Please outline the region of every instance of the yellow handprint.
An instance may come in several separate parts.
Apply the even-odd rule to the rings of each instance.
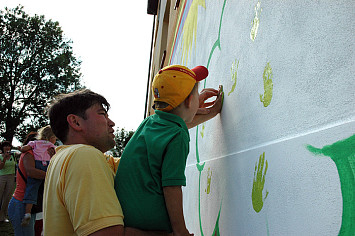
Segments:
[[[202,130],[200,132],[201,137],[203,138],[204,137],[205,125],[205,121],[202,125]]]
[[[252,194],[252,201],[253,207],[256,212],[260,212],[263,206],[263,201],[267,198],[268,194],[268,191],[266,191],[266,195],[263,199],[263,192],[265,181],[265,176],[267,171],[268,165],[267,159],[265,162],[265,151],[259,158],[259,163],[257,164],[256,162],[255,167],[254,176]],[[264,168],[264,161],[265,163],[265,167],[264,174],[262,172]]]
[[[271,102],[272,97],[273,93],[273,85],[272,78],[273,76],[272,69],[269,63],[266,64],[263,74],[264,90],[264,97],[261,93],[260,96],[260,101],[263,103],[264,107],[267,107]]]
[[[232,81],[234,82],[232,86],[231,90],[228,94],[228,96],[234,91],[236,86],[237,80],[237,72],[239,64],[239,60],[237,61],[236,59],[234,63],[232,63],[231,71]]]
[[[259,16],[262,10],[260,6],[260,1],[258,1],[254,8],[255,12],[255,16],[252,22],[252,28],[250,34],[250,38],[253,42],[254,41],[257,35],[258,30],[260,21]]]
[[[210,193],[210,189],[212,174],[212,170],[211,172],[210,168],[208,168],[207,183],[207,189],[205,189],[205,191],[208,195]]]

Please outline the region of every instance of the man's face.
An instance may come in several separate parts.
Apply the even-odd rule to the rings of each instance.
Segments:
[[[86,120],[82,119],[83,129],[83,133],[85,140],[86,138],[87,143],[95,147],[101,151],[105,152],[109,150],[115,146],[114,135],[114,129],[115,123],[111,120],[108,117],[107,111],[103,107],[101,104],[95,104],[85,111],[86,116]]]

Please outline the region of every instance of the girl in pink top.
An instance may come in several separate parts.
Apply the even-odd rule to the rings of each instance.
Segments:
[[[34,155],[35,163],[35,167],[44,171],[46,171],[51,157],[48,153],[48,148],[55,148],[56,137],[53,132],[49,125],[38,130],[38,140],[31,141],[26,145],[21,148],[21,152],[26,152],[32,150]],[[26,205],[25,215],[22,221],[21,225],[24,226],[28,225],[31,218],[31,211],[33,204],[37,204],[37,199],[38,191],[39,187],[43,180],[39,179],[36,179],[28,177],[27,180],[25,196],[24,195],[23,201]]]

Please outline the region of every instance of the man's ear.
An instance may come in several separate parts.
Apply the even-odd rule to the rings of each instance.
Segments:
[[[76,115],[72,114],[69,114],[67,117],[67,121],[70,127],[71,127],[75,130],[81,130],[82,127],[80,125],[80,117]]]

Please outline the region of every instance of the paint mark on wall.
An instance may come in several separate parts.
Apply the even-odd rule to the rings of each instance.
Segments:
[[[205,121],[202,125],[202,130],[201,128],[200,134],[202,138],[204,137],[205,127]]]
[[[197,26],[198,10],[198,6],[203,6],[201,7],[206,8],[205,4],[205,0],[194,0],[192,2],[187,16],[185,22],[183,29],[182,44],[181,42],[182,52],[181,58],[182,64],[186,65],[188,61],[192,46],[193,41],[196,48],[196,38]]]
[[[237,62],[237,58],[232,64],[231,71],[231,77],[233,84],[231,89],[229,93],[228,92],[228,96],[235,90],[237,81],[237,74],[239,63],[239,59]]]
[[[220,236],[219,223],[220,215],[221,211],[222,203],[221,203],[218,215],[215,226],[214,230],[212,234],[212,236]]]
[[[259,162],[256,162],[255,166],[253,183],[252,194],[252,204],[254,209],[257,213],[260,212],[263,206],[264,202],[268,195],[268,191],[267,190],[264,198],[263,195],[263,191],[265,182],[265,178],[268,167],[268,163],[265,159],[265,151],[259,158]],[[265,165],[265,170],[264,167],[264,163]],[[263,172],[264,169],[264,174]]]
[[[219,27],[218,37],[211,49],[208,60],[207,65],[206,67],[209,68],[209,65],[213,54],[215,49],[218,47],[221,51],[220,41],[221,29],[222,25],[222,21],[225,7],[226,3],[226,0],[224,0],[224,1],[221,14],[220,18]],[[207,80],[205,79],[204,85],[204,89],[206,86],[206,82]]]
[[[207,179],[207,189],[206,187],[205,191],[208,195],[210,193],[210,189],[212,174],[212,170],[211,172],[210,168],[208,168]]]
[[[273,82],[272,80],[273,76],[272,69],[269,63],[269,61],[265,67],[263,74],[264,91],[264,95],[260,94],[260,100],[263,104],[265,108],[266,107],[270,105],[273,94]]]
[[[196,158],[197,162],[196,165],[197,169],[199,172],[199,208],[199,218],[200,236],[204,236],[204,233],[202,228],[201,209],[201,173],[204,168],[205,164],[206,163],[200,163],[200,160],[198,146],[198,130],[199,126],[196,126],[196,150],[195,148],[196,154]],[[224,11],[226,3],[226,0],[224,0],[224,1],[220,18],[219,27],[218,37],[213,46],[210,52],[207,64],[207,66],[205,67],[209,68],[209,64],[210,62],[215,49],[218,47],[220,50],[220,35],[223,16]],[[221,205],[219,211],[215,226],[212,236],[220,236],[219,227],[219,222],[222,203],[222,201],[221,200]],[[204,85],[204,89],[206,86],[206,82],[207,80],[205,78]]]
[[[317,148],[307,144],[307,149],[311,152],[316,155],[322,155],[330,157],[334,162],[337,168],[340,180],[341,186],[341,191],[343,199],[343,203],[342,224],[338,235],[354,235],[355,229],[355,135],[348,138],[323,147],[324,148]]]
[[[260,1],[258,1],[254,8],[255,11],[255,15],[253,20],[251,24],[252,24],[252,27],[250,33],[250,38],[253,42],[254,41],[257,35],[260,21],[259,17],[262,10],[260,6]]]

